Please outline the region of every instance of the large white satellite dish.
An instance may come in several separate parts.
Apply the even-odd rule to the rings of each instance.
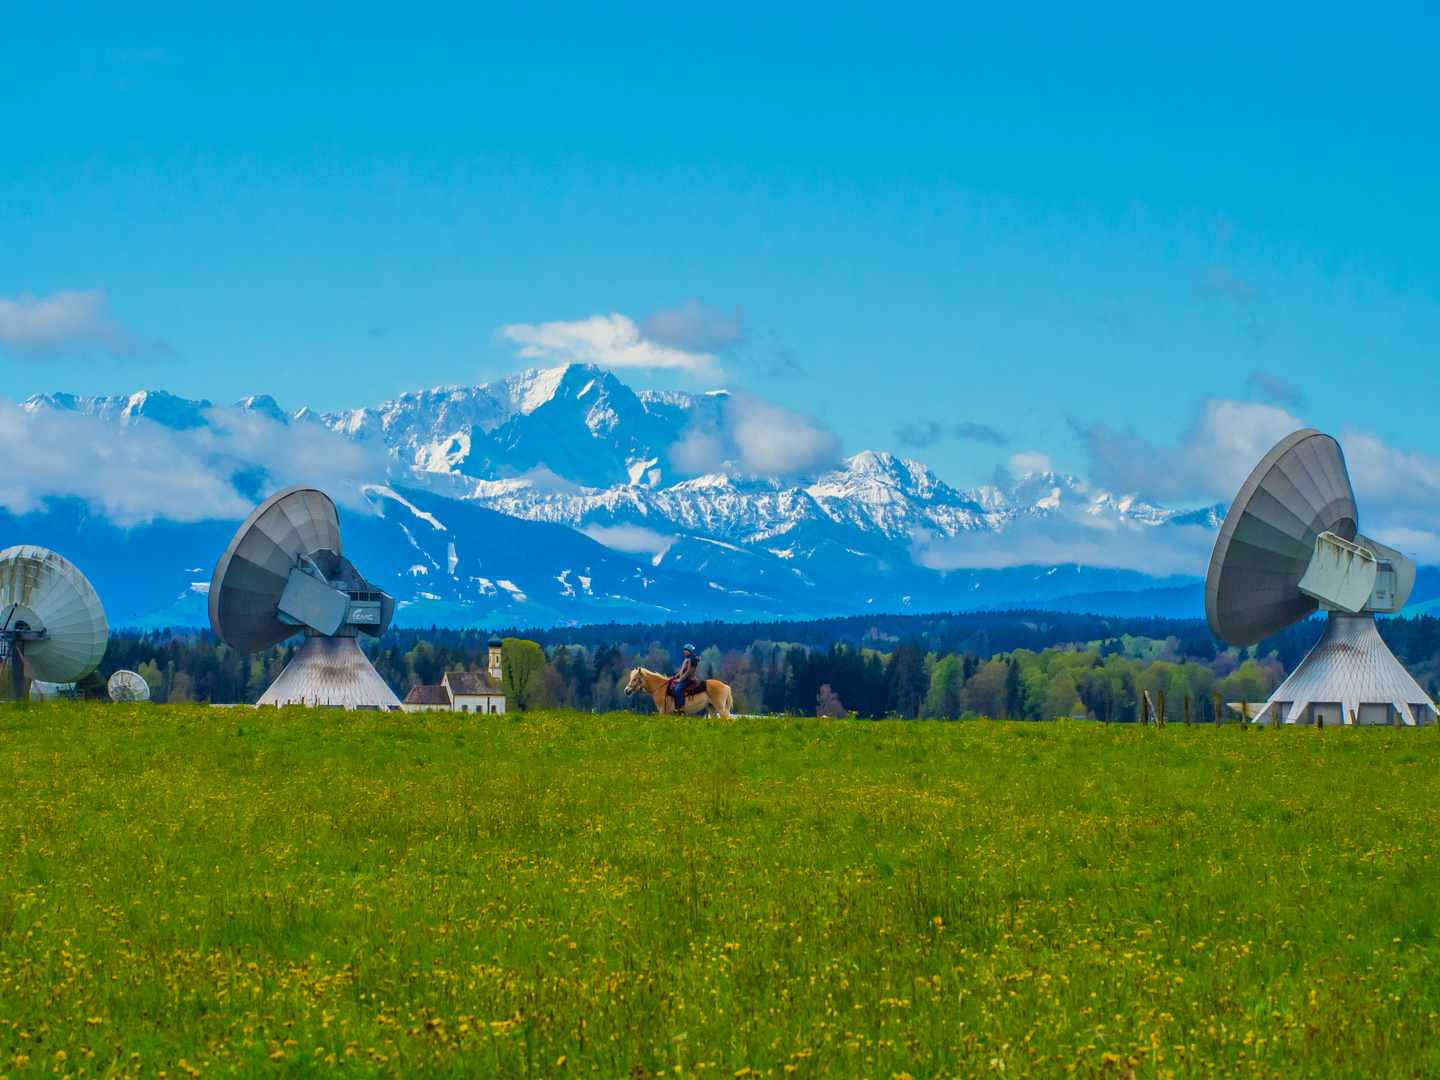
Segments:
[[[307,640],[256,705],[302,705],[399,710],[400,702],[361,651],[356,640],[359,632],[378,637],[388,627],[395,605],[393,597],[369,584],[343,555],[337,510],[329,497],[314,488],[291,487],[267,499],[242,524],[216,566],[209,594],[210,623],[217,637],[246,654],[269,648],[303,631]]]
[[[111,700],[117,703],[139,703],[149,701],[151,696],[150,686],[143,676],[133,670],[121,669],[113,673],[107,683],[107,688]]]
[[[1214,636],[1234,646],[1249,646],[1324,609],[1328,622],[1321,639],[1255,715],[1256,721],[1277,720],[1287,723],[1434,723],[1436,706],[1385,645],[1375,625],[1375,614],[1394,614],[1403,607],[1415,582],[1415,566],[1407,557],[1358,533],[1358,513],[1341,449],[1333,438],[1307,428],[1283,438],[1256,466],[1229,509],[1213,551],[1206,582],[1206,617]]]
[[[85,576],[68,560],[43,547],[24,545],[0,550],[0,643],[10,667],[12,701],[27,696],[27,680],[58,684],[74,683],[92,672],[103,658],[108,640],[108,627],[101,602]]]

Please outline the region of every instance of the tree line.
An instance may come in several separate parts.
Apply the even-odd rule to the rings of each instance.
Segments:
[[[924,636],[888,643],[862,633],[857,641],[816,644],[771,638],[707,640],[703,627],[680,627],[670,648],[654,638],[604,639],[590,627],[506,636],[502,650],[502,685],[511,711],[566,707],[586,710],[653,709],[649,695],[624,696],[625,681],[636,665],[671,675],[685,639],[706,643],[699,657],[701,677],[722,679],[733,688],[736,712],[951,719],[980,716],[1038,720],[1077,715],[1128,723],[1140,719],[1146,690],[1154,701],[1165,692],[1169,719],[1181,717],[1187,695],[1195,721],[1214,720],[1214,702],[1263,701],[1307,652],[1323,628],[1322,620],[1309,620],[1249,650],[1228,649],[1191,625],[1166,625],[1174,620],[1100,620],[1048,623],[1045,613],[1022,613],[1020,634],[1048,636],[1052,625],[1106,630],[1118,623],[1145,629],[1179,629],[1188,636],[1123,634],[990,651],[951,649]],[[114,634],[91,690],[120,667],[139,671],[159,701],[255,702],[293,656],[300,639],[249,656],[237,653],[206,632]],[[488,635],[481,631],[391,630],[379,640],[361,638],[362,646],[382,677],[402,699],[413,685],[438,683],[446,671],[486,671]],[[1440,618],[1422,616],[1381,620],[1381,635],[1435,697],[1440,666]],[[1005,626],[995,623],[976,631],[1004,640]]]

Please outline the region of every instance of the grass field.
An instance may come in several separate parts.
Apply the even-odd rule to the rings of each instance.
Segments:
[[[561,713],[495,718],[64,704],[0,710],[0,1074],[186,1076],[236,1073],[798,1077],[1335,1075],[1440,1076],[1440,980],[1436,974],[1440,734],[1433,730],[1260,730],[782,719],[723,722]]]

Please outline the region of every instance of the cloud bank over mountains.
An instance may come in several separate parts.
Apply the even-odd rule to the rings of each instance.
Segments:
[[[745,391],[730,391],[719,398],[718,410],[714,414],[697,416],[684,430],[679,441],[670,447],[667,454],[679,473],[694,477],[735,469],[742,473],[781,477],[812,476],[835,467],[840,461],[841,441],[820,421]]]
[[[1132,491],[1164,503],[1179,500],[1230,500],[1261,457],[1283,436],[1307,425],[1301,417],[1277,405],[1211,398],[1202,402],[1197,417],[1175,446],[1154,445],[1131,431],[1117,433],[1101,422],[1080,430],[1092,462],[1091,479],[1112,489]],[[1426,563],[1440,562],[1440,457],[1411,447],[1391,447],[1371,431],[1347,424],[1333,434],[1341,444],[1366,533]],[[1298,388],[1284,383],[1282,397],[1303,402]]]
[[[89,412],[74,409],[75,399],[60,395],[19,405],[0,399],[0,453],[11,463],[23,463],[0,476],[0,506],[16,515],[43,509],[48,500],[77,498],[118,526],[128,528],[161,519],[180,522],[242,519],[262,496],[299,482],[323,487],[340,501],[360,506],[361,485],[384,482],[393,463],[382,448],[345,439],[321,423],[292,422],[277,409],[253,408],[248,403],[217,407],[154,392],[141,392]]]
[[[1080,432],[1092,464],[1091,475],[1096,482],[1115,490],[1140,494],[1147,498],[1164,501],[1227,500],[1233,496],[1260,458],[1285,434],[1306,426],[1299,418],[1276,406],[1212,398],[1204,400],[1192,425],[1182,433],[1177,446],[1153,445],[1132,431],[1114,432],[1104,422],[1097,422]]]

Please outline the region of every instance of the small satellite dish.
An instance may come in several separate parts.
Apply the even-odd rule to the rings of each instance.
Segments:
[[[121,669],[114,672],[108,681],[107,688],[112,701],[118,703],[137,703],[150,701],[151,692],[148,682],[137,672],[125,669]]]
[[[1401,553],[1359,534],[1357,507],[1340,447],[1332,437],[1307,428],[1284,437],[1255,467],[1228,512],[1214,548],[1206,580],[1206,617],[1213,635],[1231,645],[1245,648],[1324,609],[1328,626],[1317,644],[1255,715],[1255,720],[1282,719],[1288,723],[1389,723],[1396,719],[1408,724],[1434,722],[1435,705],[1384,644],[1375,625],[1375,615],[1400,612],[1415,582],[1415,564]]]
[[[0,645],[10,666],[12,701],[26,697],[26,680],[58,684],[75,683],[93,671],[102,659],[108,642],[108,626],[100,599],[84,575],[68,560],[44,547],[23,545],[0,550]]]
[[[269,648],[303,631],[307,639],[282,673],[261,697],[258,705],[302,704],[399,711],[400,702],[361,651],[355,638],[361,633],[378,637],[388,627],[396,604],[393,597],[368,583],[343,555],[338,514],[331,498],[315,488],[291,487],[265,500],[240,527],[214,569],[209,596],[211,626],[218,638],[245,654]]]

